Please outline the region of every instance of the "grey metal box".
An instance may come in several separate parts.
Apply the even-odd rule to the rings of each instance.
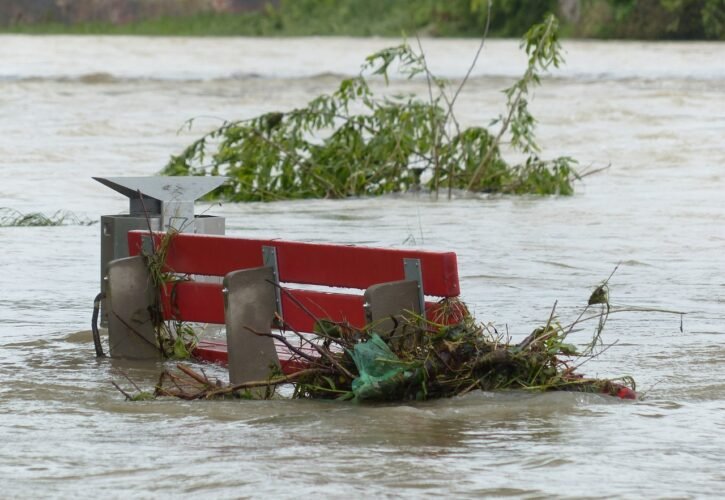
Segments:
[[[127,233],[132,230],[148,230],[161,231],[161,216],[140,217],[133,215],[122,214],[120,215],[106,215],[101,217],[101,231],[100,288],[102,294],[106,292],[105,276],[106,276],[108,263],[113,260],[129,256]],[[225,235],[225,217],[201,215],[195,217],[193,228],[195,233]],[[101,325],[105,327],[107,323],[107,312],[104,300],[102,301],[101,310]]]

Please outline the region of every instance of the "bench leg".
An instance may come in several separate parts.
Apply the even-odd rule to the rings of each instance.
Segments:
[[[407,280],[377,284],[370,287],[364,292],[366,322],[374,324],[374,330],[384,338],[388,338],[393,335],[405,333],[396,329],[396,324],[393,318],[401,316],[404,311],[411,311],[417,314],[421,314],[418,282]]]
[[[156,340],[156,335],[151,313],[155,291],[151,283],[149,272],[143,257],[135,256],[111,261],[108,265],[107,272],[108,281],[106,289],[106,297],[108,308],[108,329],[110,353],[111,357],[135,359],[157,359],[161,356]]]
[[[266,380],[269,376],[271,367],[279,367],[279,362],[274,343],[272,338],[258,335],[252,332],[270,333],[276,309],[275,288],[270,282],[274,282],[273,270],[269,266],[231,272],[224,277],[226,330],[228,349],[228,363],[230,384],[238,384],[251,381]]]

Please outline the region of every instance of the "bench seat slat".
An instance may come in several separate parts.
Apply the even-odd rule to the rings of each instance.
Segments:
[[[175,287],[172,308],[172,286],[167,286],[162,296],[162,301],[165,320],[176,319],[190,322],[224,324],[225,322],[222,288],[220,284],[189,281],[177,283]],[[287,290],[316,318],[322,318],[340,322],[345,321],[358,328],[363,328],[366,324],[364,313],[364,299],[362,295],[320,292],[311,290]],[[284,319],[291,327],[300,332],[312,332],[314,325],[314,319],[286,294],[282,292],[282,303]],[[436,302],[426,302],[427,318],[432,321],[446,321],[441,319]]]
[[[165,319],[176,319],[193,322],[224,324],[225,322],[222,288],[219,284],[188,281],[178,283],[172,293],[172,286],[167,287],[162,295]],[[357,327],[363,327],[365,323],[363,304],[364,298],[360,295],[321,292],[309,290],[293,290],[289,292],[315,317],[329,319],[333,321],[346,321]],[[282,304],[284,319],[291,327],[300,332],[312,332],[315,321],[285,293],[282,293]]]
[[[221,285],[216,283],[208,283],[189,281],[179,283],[174,286],[168,286],[163,289],[161,296],[165,320],[174,319],[192,322],[221,324],[225,324],[224,303]]]
[[[460,295],[456,255],[452,252],[436,252],[295,242],[290,241],[249,239],[224,236],[180,233],[175,236],[170,245],[166,262],[169,268],[175,272],[201,275],[222,276],[234,270],[263,266],[262,246],[272,246],[276,248],[280,282],[294,283],[363,289],[375,284],[404,279],[403,258],[421,259],[424,292],[431,296],[454,297]],[[130,255],[139,255],[143,236],[149,233],[145,231],[130,231],[128,236]],[[159,238],[162,233],[155,233]]]
[[[314,317],[312,317],[305,311],[286,294],[282,293],[282,309],[285,322],[298,331],[303,332],[313,332],[315,318],[323,318],[341,322],[345,321],[356,327],[361,328],[366,324],[363,305],[365,300],[359,295],[320,292],[305,290],[294,290],[292,293],[296,300],[306,308]]]
[[[227,343],[223,341],[204,339],[199,342],[193,353],[194,357],[198,360],[225,366],[228,364],[228,350]],[[285,374],[290,374],[309,367],[303,360],[294,359],[287,347],[280,343],[276,343],[277,353],[279,358],[281,371]],[[311,349],[304,349],[312,355]]]

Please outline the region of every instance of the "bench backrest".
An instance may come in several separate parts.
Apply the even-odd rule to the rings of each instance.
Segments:
[[[232,271],[254,268],[265,265],[264,252],[274,248],[279,283],[356,289],[365,289],[372,285],[406,279],[404,263],[406,258],[419,260],[424,295],[436,297],[456,297],[460,294],[456,255],[452,252],[438,252],[296,242],[292,241],[251,239],[226,236],[179,233],[174,236],[169,244],[166,261],[167,270],[182,274],[213,276],[223,276]],[[280,296],[284,321],[299,331],[311,331],[315,321],[296,302],[303,304],[313,316],[338,321],[347,321],[358,328],[366,325],[362,294],[291,289],[289,294],[283,292]],[[225,320],[222,289],[221,284],[193,281],[180,283],[163,294],[166,317],[187,321],[224,324]],[[129,231],[128,238],[130,256],[141,254],[144,239],[149,239],[149,231]],[[157,245],[164,233],[153,233]],[[433,303],[426,303],[426,310]]]

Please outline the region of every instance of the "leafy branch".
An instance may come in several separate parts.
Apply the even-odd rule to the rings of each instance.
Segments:
[[[285,112],[268,113],[246,120],[230,121],[198,139],[177,156],[173,156],[163,171],[165,175],[227,175],[232,180],[215,194],[232,201],[265,201],[300,198],[339,198],[351,196],[372,196],[395,192],[428,190],[437,197],[442,186],[447,186],[449,197],[454,189],[481,192],[524,194],[572,194],[572,182],[579,177],[573,167],[576,162],[567,156],[544,162],[536,154],[540,151],[534,136],[535,120],[528,110],[528,91],[539,83],[541,73],[561,63],[556,18],[550,16],[527,32],[522,45],[529,57],[527,68],[522,78],[505,91],[508,113],[497,120],[502,125],[494,137],[485,126],[473,126],[462,129],[454,113],[454,105],[483,48],[484,36],[472,65],[462,83],[450,93],[449,82],[436,76],[429,68],[419,39],[417,51],[406,42],[377,52],[367,57],[358,76],[342,80],[334,93],[318,96],[304,107]],[[413,95],[377,96],[371,88],[371,78],[380,77],[388,84],[393,69],[406,78],[425,77],[428,87],[428,100],[423,100]],[[511,147],[529,155],[521,164],[511,165],[502,157],[500,145],[506,133],[510,134]]]
[[[495,151],[507,130],[511,127],[511,146],[520,150],[525,153],[535,153],[541,151],[533,134],[536,121],[529,111],[527,97],[530,87],[540,85],[540,72],[545,71],[552,65],[557,68],[562,61],[560,54],[560,46],[557,35],[558,27],[558,22],[554,15],[549,14],[543,24],[534,25],[525,35],[522,45],[529,57],[527,68],[522,78],[504,91],[507,99],[508,114],[495,121],[501,121],[501,127],[490,148],[473,174],[467,187],[470,191],[477,185],[489,164]]]

